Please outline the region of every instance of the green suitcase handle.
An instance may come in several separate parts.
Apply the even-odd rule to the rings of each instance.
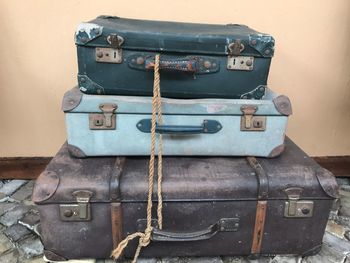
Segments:
[[[217,121],[213,120],[204,120],[202,124],[202,125],[197,126],[187,125],[156,125],[156,132],[160,134],[176,134],[183,135],[190,134],[188,135],[195,134],[209,133],[211,134],[216,133],[222,129],[222,125]],[[138,122],[136,126],[142,132],[146,133],[150,133],[151,131],[151,119],[143,119]]]

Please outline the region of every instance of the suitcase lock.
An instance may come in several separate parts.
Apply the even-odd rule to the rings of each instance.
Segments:
[[[253,71],[254,57],[248,56],[241,56],[241,52],[246,48],[242,42],[241,44],[241,40],[237,39],[232,43],[229,44],[227,48],[228,48],[228,52],[227,67],[228,70]]]
[[[72,194],[76,199],[77,204],[62,204],[59,206],[60,210],[60,217],[62,221],[90,221],[91,219],[91,214],[90,199],[93,195],[93,192],[86,190],[79,190],[72,193]]]
[[[312,217],[313,213],[314,202],[310,201],[300,200],[301,192],[302,194],[303,189],[298,187],[292,187],[284,190],[287,195],[289,200],[285,202],[285,205],[284,216],[287,217],[299,218]]]
[[[122,50],[121,45],[122,45],[124,41],[123,37],[120,36],[116,34],[111,34],[107,37],[107,41],[111,46],[111,48],[107,47],[108,48],[101,47],[97,47],[95,50],[95,58],[96,62],[110,63],[114,63],[119,64],[123,62]]]
[[[92,130],[112,130],[116,129],[116,117],[115,110],[117,109],[117,105],[115,104],[109,104],[105,103],[107,104],[100,104],[99,107],[102,112],[103,113],[95,113],[89,114],[89,128]]]
[[[254,116],[254,115],[258,109],[258,107],[253,105],[246,105],[241,107],[241,110],[243,114],[243,116],[241,116],[241,131],[265,131],[266,127],[266,116]]]

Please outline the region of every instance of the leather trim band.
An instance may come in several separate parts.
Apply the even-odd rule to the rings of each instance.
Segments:
[[[260,254],[264,231],[265,222],[267,206],[268,190],[268,177],[266,173],[261,165],[255,157],[247,157],[247,160],[250,166],[254,169],[258,182],[258,199],[257,203],[255,223],[252,241],[251,254],[255,255]]]
[[[119,203],[111,203],[111,223],[112,233],[113,243],[113,247],[117,247],[120,242],[122,239],[122,211],[121,204]]]
[[[258,200],[266,200],[268,197],[268,190],[269,192],[268,185],[268,177],[266,173],[261,165],[255,157],[247,157],[248,162],[250,166],[254,169],[258,182]]]
[[[253,236],[253,240],[251,249],[251,253],[254,254],[260,254],[262,242],[264,231],[265,221],[266,215],[267,201],[258,201],[257,205],[256,216],[254,231]]]
[[[120,192],[120,183],[121,177],[126,160],[126,158],[124,157],[116,157],[116,161],[114,167],[111,177],[110,182],[110,197],[113,202],[115,202],[120,201],[121,197]]]

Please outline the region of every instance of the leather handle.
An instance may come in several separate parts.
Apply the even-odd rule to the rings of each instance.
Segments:
[[[198,67],[197,63],[198,59],[194,57],[190,58],[181,58],[165,59],[161,59],[159,63],[159,68],[165,70],[173,71],[188,72],[196,73],[198,71]],[[147,57],[145,61],[145,68],[148,70],[153,70],[154,68],[155,60],[154,62],[154,57]]]
[[[194,56],[176,57],[165,55],[160,57],[160,68],[161,70],[177,72],[186,72],[194,74],[209,74],[219,72],[220,68],[220,63],[218,59],[213,57],[203,56]],[[127,59],[128,66],[132,69],[140,70],[145,71],[150,71],[154,69],[154,55],[147,54],[143,53],[137,53],[129,56]]]
[[[151,239],[154,241],[170,241],[177,242],[192,241],[205,240],[209,239],[215,235],[219,232],[218,225],[219,224],[214,224],[208,228],[200,231],[190,232],[173,232],[161,230],[154,228],[152,234]]]
[[[220,232],[233,232],[238,231],[239,225],[239,218],[224,218],[219,220],[219,221],[212,225],[207,228],[198,231],[188,232],[178,232],[166,231],[158,229],[159,228],[154,228],[152,232],[151,239],[154,241],[178,242],[194,241],[205,240],[209,239],[215,235]]]
[[[204,133],[204,126],[193,126],[187,125],[189,126],[183,125],[156,125],[156,133],[163,134],[197,134]]]
[[[189,125],[161,125],[157,124],[156,127],[156,132],[160,134],[177,134],[181,135],[190,134],[196,134],[209,133],[211,134],[219,132],[222,128],[222,126],[219,121],[213,120],[203,120],[202,124],[197,126]],[[142,119],[137,123],[136,127],[142,132],[146,133],[150,133],[151,131],[151,119]]]

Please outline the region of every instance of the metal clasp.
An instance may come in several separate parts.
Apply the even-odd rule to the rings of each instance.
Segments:
[[[106,130],[111,130],[116,128],[116,116],[115,112],[117,108],[117,104],[100,104],[99,106],[100,110],[104,113],[95,113],[89,114],[89,128],[93,130],[99,129]]]
[[[124,38],[114,33],[111,33],[107,38],[107,42],[113,47],[111,48],[117,49],[121,49],[121,46],[124,42]]]
[[[62,221],[90,221],[91,219],[91,215],[90,200],[93,195],[93,192],[86,190],[77,190],[79,191],[74,191],[72,194],[76,199],[77,204],[61,204],[59,208],[60,208],[60,216]]]
[[[228,45],[228,50],[227,69],[230,70],[251,71],[253,70],[254,61],[254,57],[250,56],[241,56],[241,52],[245,49],[245,47],[243,43],[242,44],[240,39],[238,39]]]
[[[228,51],[230,56],[239,56],[241,53],[245,48],[245,47],[241,41],[242,40],[239,39],[235,40],[232,44],[231,42],[228,46]]]
[[[266,128],[266,116],[254,116],[254,115],[258,109],[258,107],[253,105],[246,105],[241,107],[241,112],[242,110],[243,115],[241,118],[241,131],[264,131]]]
[[[300,218],[305,217],[311,217],[313,213],[313,209],[314,203],[313,201],[308,201],[300,200],[301,192],[302,194],[303,189],[298,187],[292,187],[284,190],[287,195],[289,200],[285,202],[285,207],[284,216],[287,217],[296,217]]]
[[[96,62],[113,63],[121,64],[123,60],[121,46],[124,42],[124,38],[118,35],[113,33],[114,34],[110,34],[107,38],[107,42],[111,45],[111,48],[107,48],[97,47],[95,50],[95,58]]]

